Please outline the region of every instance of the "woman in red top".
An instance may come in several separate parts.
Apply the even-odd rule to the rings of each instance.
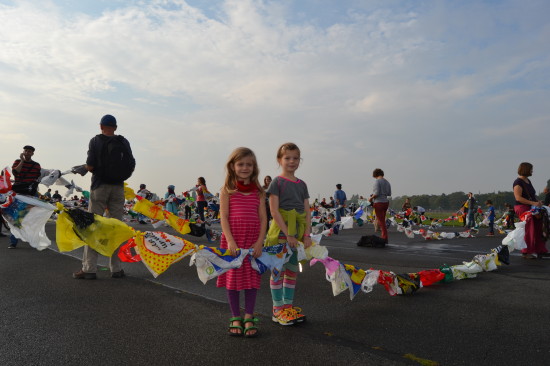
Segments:
[[[522,214],[531,210],[531,206],[542,207],[542,202],[537,199],[535,190],[528,177],[532,176],[533,169],[533,165],[527,162],[522,162],[518,168],[518,177],[513,184],[513,191],[516,202],[514,208],[516,215],[521,218]],[[528,247],[522,250],[523,257],[527,259],[534,259],[548,256],[548,252],[543,237],[542,219],[536,217],[532,215],[526,217],[525,232],[525,241]]]
[[[204,222],[205,218],[204,211],[205,210],[207,206],[207,202],[205,197],[205,193],[208,193],[208,190],[206,186],[205,178],[203,177],[199,177],[197,181],[197,186],[196,184],[197,190],[196,189],[197,195],[197,199],[196,203],[197,205],[197,209],[200,219]]]

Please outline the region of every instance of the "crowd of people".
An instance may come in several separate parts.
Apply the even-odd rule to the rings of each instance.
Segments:
[[[312,245],[312,216],[318,215],[321,210],[328,212],[324,224],[332,226],[338,224],[343,217],[353,213],[359,208],[373,207],[382,242],[388,243],[386,218],[392,193],[391,184],[385,177],[383,170],[378,168],[373,171],[374,184],[369,198],[360,197],[359,202],[350,202],[340,183],[336,184],[336,191],[328,203],[325,198],[310,205],[308,188],[306,183],[296,175],[301,159],[301,151],[295,143],[284,143],[277,149],[276,158],[282,173],[274,178],[266,176],[260,185],[258,164],[254,152],[246,147],[236,148],[227,159],[225,181],[218,195],[211,194],[207,187],[205,177],[198,177],[196,186],[178,195],[174,185],[168,185],[164,198],[159,199],[142,183],[136,195],[163,204],[166,211],[191,219],[203,225],[207,219],[220,219],[222,230],[220,246],[235,256],[239,249],[251,249],[255,258],[261,255],[263,248],[286,243],[290,248],[289,259],[280,272],[271,273],[272,321],[284,326],[302,323],[307,319],[301,308],[295,306],[294,301],[298,272],[297,246],[300,241],[307,248]],[[73,196],[74,201],[92,213],[121,220],[125,212],[124,182],[133,174],[136,164],[128,139],[116,134],[117,120],[111,115],[104,115],[100,121],[100,133],[90,140],[86,163],[73,168],[73,172],[83,175],[92,172],[90,198]],[[548,236],[548,214],[539,200],[529,178],[534,170],[530,163],[521,163],[518,169],[518,177],[513,183],[515,205],[506,209],[513,222],[515,217],[525,220],[525,240],[527,247],[522,251],[524,258],[531,259],[549,256],[544,242]],[[231,315],[227,332],[232,336],[254,337],[258,334],[257,319],[253,316],[257,293],[260,287],[260,275],[251,266],[250,259],[245,259],[241,267],[229,271],[218,277],[217,286],[226,288]],[[41,168],[32,158],[36,149],[28,144],[12,166],[14,178],[13,191],[36,197]],[[72,274],[75,279],[96,279],[98,252],[85,245],[81,269]],[[475,216],[479,208],[474,196],[470,191],[460,211],[466,227],[472,228],[475,223]],[[426,211],[423,207],[415,206],[407,199],[401,208],[404,218],[417,217],[416,223],[421,224]],[[110,258],[109,266],[113,279],[126,277],[117,253]],[[486,203],[490,237],[494,235],[495,208],[489,199]],[[49,190],[39,198],[53,202],[62,200],[58,192]],[[244,292],[244,316],[241,312],[240,292]],[[16,248],[17,238],[11,235],[10,248]],[[137,217],[141,224],[146,223],[146,217],[142,215]],[[547,187],[546,205],[550,199],[550,191]]]

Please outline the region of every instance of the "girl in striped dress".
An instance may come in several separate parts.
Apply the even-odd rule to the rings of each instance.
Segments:
[[[237,250],[253,248],[253,256],[257,258],[262,254],[266,221],[265,194],[258,181],[259,171],[255,154],[249,148],[241,147],[234,150],[227,161],[225,183],[220,192],[220,213],[222,232],[220,248],[229,249],[233,256],[237,255]],[[232,315],[229,326],[229,335],[236,336],[253,337],[257,335],[257,319],[253,316],[257,292],[260,287],[260,274],[252,268],[248,255],[240,267],[229,271],[219,276],[217,280],[217,286],[226,288],[229,303]],[[242,319],[239,299],[241,290],[244,290],[245,306],[245,315]]]

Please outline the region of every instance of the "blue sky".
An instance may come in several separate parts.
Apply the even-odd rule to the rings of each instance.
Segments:
[[[526,160],[535,164],[534,185],[540,190],[550,176],[548,140],[550,133],[550,20],[550,3],[546,1],[281,1],[60,1],[0,1],[0,124],[4,165],[10,165],[26,143],[37,147],[35,158],[46,168],[65,169],[84,162],[89,138],[98,133],[100,116],[110,113],[119,119],[119,132],[131,141],[138,167],[129,184],[136,187],[142,182],[161,194],[172,183],[179,192],[188,189],[203,175],[214,192],[222,185],[226,158],[236,146],[252,147],[258,157],[262,176],[279,174],[274,152],[281,143],[292,140],[302,148],[303,165],[296,173],[308,183],[312,197],[333,195],[335,183],[342,183],[346,193],[370,194],[373,168],[383,168],[393,187],[394,195],[450,193],[456,191],[488,192],[510,190],[519,163]],[[89,188],[89,177],[77,178],[75,182]]]

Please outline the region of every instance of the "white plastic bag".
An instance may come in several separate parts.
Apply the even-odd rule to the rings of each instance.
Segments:
[[[21,195],[16,195],[15,200],[23,203],[26,205],[24,217],[21,219],[19,224],[15,225],[12,219],[6,216],[6,221],[10,228],[10,232],[17,238],[27,242],[33,247],[41,251],[51,245],[51,241],[47,236],[45,230],[45,225],[55,209],[52,205],[32,197]]]
[[[525,221],[515,223],[516,229],[508,233],[508,235],[502,240],[502,244],[508,246],[511,253],[515,249],[520,250],[528,247],[524,239],[525,235]]]

